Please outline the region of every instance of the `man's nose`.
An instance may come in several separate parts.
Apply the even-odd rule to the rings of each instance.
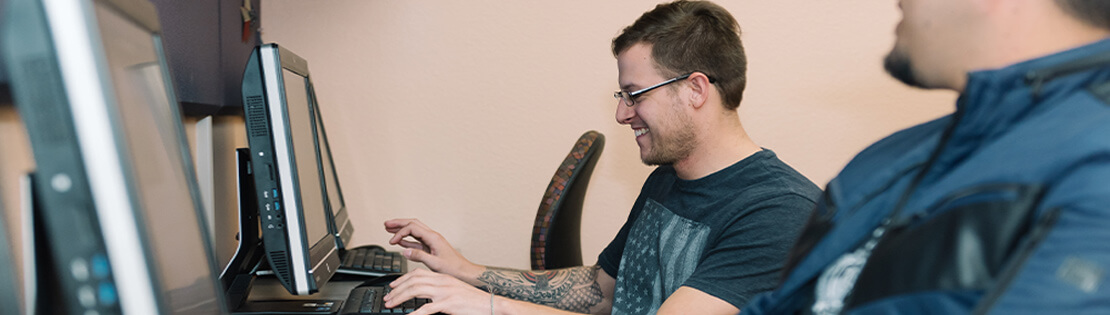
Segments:
[[[630,106],[627,106],[625,101],[618,99],[617,101],[615,117],[617,122],[620,124],[630,124],[632,118],[636,115],[635,112],[634,107]]]

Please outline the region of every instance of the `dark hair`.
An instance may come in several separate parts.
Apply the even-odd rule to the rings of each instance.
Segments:
[[[1087,24],[1104,29],[1110,30],[1110,1],[1104,0],[1055,0],[1056,4],[1062,8],[1068,14]]]
[[[725,108],[734,110],[739,106],[746,83],[746,58],[740,38],[740,28],[735,19],[723,8],[711,2],[678,0],[674,2],[657,5],[653,10],[645,13],[631,25],[625,28],[612,42],[612,50],[614,57],[637,43],[651,44],[653,61],[664,76],[674,76],[694,71],[701,72],[714,79],[716,88],[722,93]]]

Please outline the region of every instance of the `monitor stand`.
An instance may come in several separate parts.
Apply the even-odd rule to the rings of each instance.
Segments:
[[[249,301],[248,299],[259,269],[267,269],[263,245],[260,235],[259,216],[250,159],[249,149],[239,147],[236,151],[238,173],[239,219],[239,231],[237,238],[239,245],[233,257],[221,275],[220,282],[225,290],[228,309],[235,315],[260,314],[336,314],[342,306],[343,301],[322,299],[310,300],[279,300]]]

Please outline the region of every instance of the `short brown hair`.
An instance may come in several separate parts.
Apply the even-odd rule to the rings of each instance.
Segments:
[[[1102,0],[1055,0],[1056,4],[1062,8],[1068,14],[1087,24],[1101,28],[1110,30],[1110,1]]]
[[[716,4],[706,1],[678,1],[657,5],[654,9],[645,13],[631,25],[625,28],[620,35],[613,39],[612,50],[614,57],[637,43],[652,44],[652,57],[657,67],[664,76],[675,76],[695,71],[701,72],[715,80],[715,85],[723,96],[723,103],[726,108],[734,110],[739,106],[746,83],[746,58],[740,38],[740,29],[737,22],[728,11]]]

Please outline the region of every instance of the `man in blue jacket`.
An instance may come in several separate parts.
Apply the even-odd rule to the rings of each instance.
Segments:
[[[863,151],[831,182],[786,265],[787,274],[777,290],[757,296],[742,314],[935,313],[1024,313],[1045,314],[1110,313],[1110,53],[1110,0],[903,0],[898,3],[904,17],[897,29],[897,42],[884,63],[891,75],[909,85],[929,89],[950,89],[961,93],[954,114],[895,133]]]

